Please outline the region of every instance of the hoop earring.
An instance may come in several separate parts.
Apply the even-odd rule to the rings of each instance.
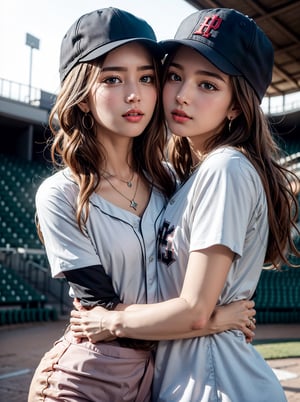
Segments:
[[[94,120],[92,115],[88,113],[85,113],[82,118],[82,126],[87,130],[91,130],[93,128],[94,124]]]
[[[229,118],[228,130],[230,134],[231,132],[232,125],[233,119],[232,118]]]

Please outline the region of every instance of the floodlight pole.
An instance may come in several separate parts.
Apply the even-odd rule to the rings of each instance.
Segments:
[[[39,39],[28,33],[26,33],[26,46],[27,44],[30,48],[30,56],[29,75],[29,89],[28,102],[31,103],[31,96],[32,78],[32,65],[33,49],[39,49]]]
[[[30,56],[29,73],[29,87],[28,102],[31,103],[31,94],[32,78],[32,61],[33,47],[30,47]]]

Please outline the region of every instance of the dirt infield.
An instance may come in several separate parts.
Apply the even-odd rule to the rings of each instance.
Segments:
[[[51,322],[44,322],[5,326],[0,327],[0,402],[27,402],[27,397],[28,389],[34,370],[43,354],[51,347],[53,342],[62,335],[67,324],[66,320]],[[276,360],[269,360],[268,362],[278,376],[284,389],[289,402],[300,402],[300,356],[297,358],[292,358]],[[256,331],[256,340],[265,339],[300,339],[300,324],[295,325],[289,324],[277,324],[275,325],[259,325]]]

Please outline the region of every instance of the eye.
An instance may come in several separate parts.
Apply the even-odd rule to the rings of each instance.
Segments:
[[[119,77],[115,76],[109,76],[111,77],[107,77],[102,79],[102,83],[109,84],[107,85],[112,85],[117,84],[121,82],[121,79]]]
[[[142,82],[146,84],[150,84],[155,83],[155,77],[152,75],[144,75],[146,76],[142,76],[140,80]]]
[[[205,81],[206,82],[202,82],[200,85],[200,87],[207,91],[213,91],[217,90],[217,87],[213,84],[209,82]]]
[[[167,76],[167,81],[181,81],[181,79],[179,75],[174,72],[170,71]]]

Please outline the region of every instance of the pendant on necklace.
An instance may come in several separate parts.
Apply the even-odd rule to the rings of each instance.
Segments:
[[[131,188],[132,186],[132,181],[127,181],[129,182],[126,182],[128,187]]]
[[[136,210],[138,205],[133,198],[130,202],[130,205],[129,206],[135,210]]]

